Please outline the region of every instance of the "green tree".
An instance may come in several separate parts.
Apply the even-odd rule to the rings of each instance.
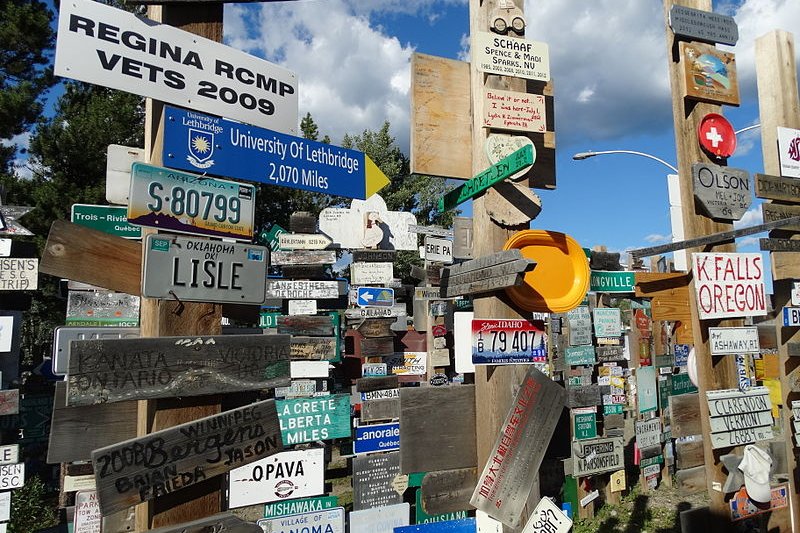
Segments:
[[[53,506],[48,506],[43,504],[48,497],[47,488],[40,478],[33,476],[25,481],[23,486],[14,490],[11,500],[11,508],[9,529],[10,533],[31,533],[57,525],[58,521]]]

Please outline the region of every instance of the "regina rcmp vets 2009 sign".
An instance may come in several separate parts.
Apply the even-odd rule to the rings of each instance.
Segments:
[[[297,79],[294,73],[276,65],[213,41],[170,26],[142,19],[131,13],[96,2],[85,0],[61,2],[54,74],[129,92],[288,133],[296,133],[298,110]]]

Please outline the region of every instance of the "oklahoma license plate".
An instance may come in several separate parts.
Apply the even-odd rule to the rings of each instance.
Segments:
[[[160,235],[148,235],[145,248],[142,290],[143,296],[153,298],[170,298],[174,296],[181,300],[220,303],[262,304],[265,300],[265,290],[268,262],[268,252],[265,247],[195,238]]]
[[[538,362],[547,362],[547,338],[543,327],[527,320],[503,319],[479,319],[472,321],[472,358],[473,364],[518,364]]]
[[[132,167],[128,212],[128,223],[171,231],[251,241],[253,234],[255,187],[251,185],[171,170],[135,162]]]

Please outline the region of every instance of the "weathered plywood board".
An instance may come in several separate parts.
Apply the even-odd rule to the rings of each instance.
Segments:
[[[361,378],[356,380],[356,392],[370,392],[378,390],[393,389],[397,389],[399,385],[399,377],[395,375],[393,376],[377,377]]]
[[[706,470],[704,465],[677,471],[675,476],[678,486],[678,491],[683,495],[689,495],[707,491],[706,478]]]
[[[262,533],[263,531],[260,525],[245,521],[240,518],[229,513],[221,513],[212,516],[176,525],[149,530],[148,533],[205,533],[209,532],[242,533]]]
[[[87,340],[72,342],[68,378],[67,403],[71,406],[85,405],[126,400],[199,395],[250,390],[289,385],[289,335],[228,335],[203,337],[173,337]]]
[[[692,394],[686,394],[670,397],[671,421],[671,430],[673,438],[686,437],[686,436],[702,434],[702,430],[700,414],[699,394],[696,393]]]
[[[336,252],[332,250],[296,250],[294,251],[272,251],[270,259],[272,265],[326,265],[336,263]]]
[[[389,453],[358,456],[353,459],[353,510],[357,511],[367,509],[402,503],[403,499],[402,494],[397,492],[392,486],[392,482],[400,473],[400,452],[390,452]]]
[[[785,205],[773,203],[762,203],[761,208],[764,222],[766,223],[794,217],[800,215],[800,206],[792,205]],[[800,225],[790,225],[780,228],[785,231],[800,231]]]
[[[680,325],[676,330],[676,338],[678,343],[685,344],[694,344],[691,326],[691,316],[688,286],[689,278],[687,274],[679,273],[657,273],[635,272],[636,287],[635,297],[640,298],[651,298],[651,304],[652,320],[657,321],[665,320],[672,321],[680,321]]]
[[[257,403],[175,426],[140,437],[92,451],[92,461],[96,479],[101,512],[106,515],[139,503],[163,496],[279,452],[284,449],[274,400],[266,400]]]
[[[429,472],[423,477],[421,488],[423,510],[430,515],[438,515],[462,511],[470,508],[470,499],[477,481],[477,469],[473,468]]]
[[[278,324],[277,329],[278,334],[321,336],[331,336],[337,334],[335,331],[333,318],[329,315],[315,316],[279,316],[277,320]]]
[[[322,337],[300,336],[292,336],[291,338],[289,351],[291,359],[322,360],[331,360],[336,358],[338,351],[338,337]]]
[[[399,397],[392,399],[380,399],[363,401],[361,408],[361,422],[371,422],[375,421],[396,419],[400,417],[401,406]]]
[[[401,472],[406,474],[439,470],[447,470],[476,467],[477,456],[475,434],[475,387],[469,384],[456,387],[426,388],[401,388],[401,410],[400,417],[401,437]]]
[[[756,173],[754,174],[755,186],[755,197],[762,198],[794,203],[800,203],[800,182],[795,178],[790,178]]]
[[[394,346],[394,336],[387,337],[377,337],[361,339],[360,343],[361,353],[363,357],[384,356],[392,355],[395,351]]]
[[[66,407],[66,382],[58,382],[56,386],[48,449],[47,462],[52,464],[79,461],[89,461],[92,450],[136,437],[137,402],[129,401],[78,407]]]
[[[704,465],[703,441],[700,439],[693,441],[676,441],[676,466],[678,470],[682,470],[698,466]]]
[[[85,283],[128,294],[137,295],[141,294],[141,277],[142,249],[140,243],[111,235],[107,233],[61,220],[57,220],[52,223],[39,268],[42,273]],[[102,266],[112,264],[114,268],[105,268]]]

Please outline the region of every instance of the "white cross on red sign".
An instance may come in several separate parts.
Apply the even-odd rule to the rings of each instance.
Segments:
[[[705,151],[718,158],[726,158],[731,156],[734,152],[737,144],[736,135],[731,124],[721,115],[712,113],[705,116],[701,121],[698,128],[698,138],[701,146]]]

